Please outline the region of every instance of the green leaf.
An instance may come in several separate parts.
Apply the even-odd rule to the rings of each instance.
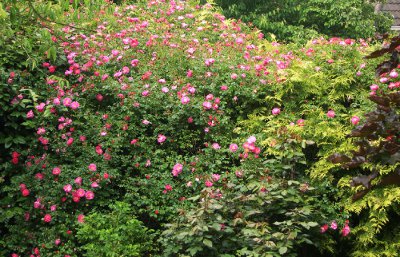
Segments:
[[[308,222],[308,226],[313,227],[319,226],[318,225],[318,223],[316,222]]]
[[[286,247],[280,247],[279,250],[280,255],[281,254],[285,254],[287,252],[288,248]]]
[[[213,245],[212,241],[208,239],[204,239],[203,241],[204,245],[205,245],[210,248],[214,247],[213,246]]]

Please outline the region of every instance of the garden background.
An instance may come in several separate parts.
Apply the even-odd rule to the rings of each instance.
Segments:
[[[364,0],[252,1],[237,0],[225,1],[129,1],[79,0],[29,1],[4,0],[0,5],[1,32],[0,39],[0,115],[0,256],[224,256],[400,256],[399,199],[400,120],[397,113],[400,102],[397,49],[400,44],[400,38],[387,33],[392,22],[387,14],[374,12],[374,5]]]

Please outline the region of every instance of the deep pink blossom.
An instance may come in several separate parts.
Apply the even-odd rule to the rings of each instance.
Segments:
[[[53,217],[49,214],[46,214],[43,219],[44,222],[49,223],[51,222],[52,218]]]
[[[73,144],[74,140],[72,137],[68,139],[67,142],[67,146],[71,146]]]
[[[39,135],[41,135],[45,134],[46,130],[45,128],[41,127],[39,127],[37,131],[38,136]]]
[[[85,192],[86,193],[84,189],[80,188],[76,190],[76,195],[81,198],[85,196]]]
[[[209,180],[205,181],[205,186],[208,187],[212,187],[213,185],[214,184],[210,181]]]
[[[25,188],[26,189],[24,189],[21,191],[23,196],[25,197],[29,196],[30,192],[29,190]]]
[[[346,237],[350,232],[350,228],[348,224],[345,224],[341,232],[344,237]]]
[[[54,169],[53,167],[52,174],[55,175],[59,175],[61,173],[61,169],[59,167],[55,167]]]
[[[353,125],[357,125],[359,123],[360,119],[358,116],[354,116],[351,118],[351,122]]]
[[[320,227],[320,231],[321,233],[325,233],[328,229],[328,225],[326,224],[324,224],[324,225]]]

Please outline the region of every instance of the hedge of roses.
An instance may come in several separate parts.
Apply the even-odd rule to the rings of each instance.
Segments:
[[[343,205],[335,203],[340,195],[345,200],[351,191],[338,192],[335,186],[340,174],[325,175],[330,168],[326,157],[339,149],[348,150],[355,148],[344,137],[363,119],[362,114],[374,107],[367,97],[379,89],[374,84],[374,60],[368,63],[361,57],[371,50],[366,41],[334,38],[314,40],[302,48],[265,41],[259,31],[215,13],[210,5],[199,6],[194,1],[149,1],[130,5],[103,4],[91,17],[85,15],[85,6],[69,10],[63,21],[69,26],[45,25],[50,33],[54,51],[43,57],[42,70],[47,75],[27,91],[23,83],[19,83],[22,73],[3,73],[4,84],[14,88],[13,108],[23,108],[25,118],[21,125],[32,132],[35,142],[12,150],[7,158],[5,180],[1,188],[3,213],[1,229],[4,236],[0,242],[2,255],[21,256],[163,256],[300,256],[348,252],[352,226],[357,225]],[[133,239],[121,237],[121,233],[143,235]],[[313,182],[308,175],[324,179]],[[397,78],[395,71],[386,81]],[[107,220],[112,220],[114,226],[108,227]],[[346,246],[337,251],[337,245]],[[122,219],[112,219],[119,214]]]

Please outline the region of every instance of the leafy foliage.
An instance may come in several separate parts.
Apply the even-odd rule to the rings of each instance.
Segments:
[[[83,256],[144,256],[145,252],[149,253],[152,249],[152,231],[150,231],[143,226],[143,224],[132,216],[132,210],[128,203],[121,202],[117,202],[111,206],[111,211],[108,213],[104,213],[95,211],[91,214],[85,217],[81,227],[78,228],[77,237],[82,244],[81,248],[84,252]]]
[[[400,105],[400,95],[397,91],[397,65],[386,73],[383,67],[387,64],[393,67],[393,62],[398,63],[397,56],[398,37],[394,37],[388,46],[376,51],[369,55],[370,59],[385,55],[392,52],[391,61],[385,61],[377,66],[377,74],[380,75],[381,89],[376,85],[369,99],[376,104],[376,109],[366,114],[366,119],[364,123],[352,130],[349,136],[357,139],[354,143],[358,149],[351,151],[351,157],[345,154],[336,153],[329,157],[331,162],[340,164],[342,168],[346,169],[350,172],[357,175],[351,178],[349,183],[349,176],[345,176],[338,182],[342,188],[350,188],[353,193],[352,202],[348,198],[345,204],[346,209],[359,215],[359,223],[355,230],[357,235],[355,256],[395,256],[399,255],[398,238],[394,235],[398,233],[396,220],[398,219],[398,185],[400,185],[400,178],[398,165],[399,161],[398,157],[400,149],[398,138],[399,134],[399,121],[398,109]]]
[[[355,148],[346,136],[353,127],[350,117],[372,110],[373,105],[367,98],[370,84],[374,82],[374,67],[379,60],[366,61],[361,58],[372,50],[366,41],[335,38],[314,40],[303,46],[283,45],[265,40],[259,30],[250,28],[239,21],[227,20],[210,5],[199,6],[197,1],[141,1],[134,5],[123,3],[119,5],[101,1],[60,1],[47,4],[7,1],[8,5],[39,22],[40,29],[32,23],[33,38],[43,35],[47,51],[37,55],[37,65],[27,74],[10,59],[1,73],[5,119],[9,124],[22,124],[24,142],[13,138],[2,156],[1,219],[0,254],[54,256],[111,255],[228,256],[302,256],[308,253],[342,255],[348,248],[335,252],[335,247],[345,241],[353,222],[347,210],[334,202],[347,193],[334,187],[340,167],[327,161],[326,157],[338,150],[350,151]],[[154,230],[159,244],[151,244],[154,236],[127,237],[131,234],[143,235]],[[308,174],[323,181],[311,181]],[[38,46],[33,43],[32,51],[36,53]],[[16,126],[10,125],[5,134]],[[11,67],[19,68],[11,74]]]
[[[294,0],[266,1],[258,0],[254,1],[238,0],[217,0],[216,3],[220,6],[227,17],[233,17],[241,20],[245,22],[250,22],[267,34],[271,33],[276,36],[279,41],[286,41],[305,42],[321,34],[333,37],[366,38],[371,37],[377,32],[385,32],[389,30],[391,20],[388,15],[382,13],[378,14],[374,13],[374,6],[370,1],[360,0],[354,0],[350,1],[346,0],[337,1],[333,0]]]

